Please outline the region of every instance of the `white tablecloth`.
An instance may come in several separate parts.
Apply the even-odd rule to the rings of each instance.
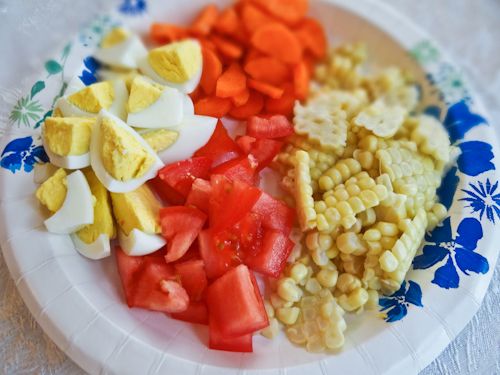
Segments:
[[[41,64],[60,50],[65,40],[75,33],[95,15],[111,6],[103,0],[0,0],[0,121],[4,121],[18,93],[27,91],[39,72]],[[389,3],[429,31],[457,60],[464,69],[483,98],[491,114],[491,124],[500,130],[500,55],[498,51],[500,38],[500,0],[494,0],[397,0],[379,0]],[[83,374],[81,370],[51,342],[33,319],[21,299],[10,277],[4,261],[0,254],[0,374]],[[455,375],[462,374],[487,375],[500,374],[500,265],[496,266],[492,282],[479,313],[448,348],[430,365],[421,373],[427,375],[444,374]]]

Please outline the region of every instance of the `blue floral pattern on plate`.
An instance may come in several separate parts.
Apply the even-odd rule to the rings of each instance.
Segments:
[[[423,307],[422,300],[422,294],[421,287],[414,281],[411,280],[403,282],[399,290],[394,293],[390,296],[379,298],[380,311],[385,313],[385,321],[391,323],[400,320],[407,315],[409,306],[411,304],[418,307]]]
[[[1,155],[0,166],[14,173],[23,169],[28,173],[32,171],[36,163],[45,163],[49,161],[48,157],[44,150],[43,146],[37,146],[35,145],[31,136],[27,136],[27,137],[15,139],[9,142],[4,149]]]
[[[145,12],[147,8],[147,5],[146,0],[123,0],[118,9],[121,13],[129,15],[134,15],[141,14]]]
[[[472,213],[479,213],[479,219],[482,220],[484,214],[486,213],[486,217],[491,223],[495,224],[495,220],[500,218],[500,192],[496,192],[499,184],[497,180],[493,185],[488,178],[485,183],[478,181],[477,184],[469,183],[470,189],[461,189],[467,196],[458,200],[469,202],[468,207],[472,209]]]

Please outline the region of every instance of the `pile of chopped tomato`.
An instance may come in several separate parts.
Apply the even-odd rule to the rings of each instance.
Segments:
[[[175,319],[209,325],[209,347],[213,349],[244,352],[252,351],[252,334],[269,324],[261,295],[252,271],[271,277],[279,277],[295,244],[288,238],[295,220],[293,209],[258,188],[259,172],[271,162],[283,146],[282,138],[293,133],[293,126],[284,115],[253,117],[247,123],[247,134],[233,141],[220,121],[208,143],[197,151],[192,158],[165,166],[150,184],[167,205],[159,211],[162,233],[168,244],[156,253],[139,257],[130,257],[118,248],[117,262],[128,305],[168,313]]]

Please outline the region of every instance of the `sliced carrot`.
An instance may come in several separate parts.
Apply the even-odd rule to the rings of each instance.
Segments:
[[[232,97],[233,104],[237,107],[239,107],[247,103],[249,99],[250,95],[250,90],[247,88],[245,88],[242,92]]]
[[[217,49],[214,43],[210,40],[206,38],[202,37],[199,37],[197,38],[200,43],[202,47],[202,49],[209,49],[213,51],[216,51]]]
[[[188,32],[186,28],[171,24],[161,23],[152,23],[150,29],[150,36],[153,41],[160,44],[164,44],[168,43],[188,37]]]
[[[284,91],[282,88],[274,86],[264,82],[249,78],[247,81],[247,86],[269,97],[274,99],[278,99],[282,97]]]
[[[263,96],[259,93],[251,90],[249,100],[244,105],[234,108],[229,112],[229,116],[230,116],[236,119],[243,120],[248,118],[251,116],[258,115],[262,110],[264,106],[264,100]]]
[[[230,111],[232,107],[232,103],[230,99],[226,98],[221,98],[213,96],[209,96],[199,100],[194,105],[196,114],[210,116],[220,118],[226,115]]]
[[[242,56],[243,52],[241,47],[235,43],[227,39],[215,35],[211,35],[211,40],[214,44],[219,52],[226,57],[233,59],[238,59]]]
[[[265,106],[266,112],[272,114],[282,114],[288,117],[291,117],[293,113],[293,109],[295,101],[295,97],[293,88],[292,84],[287,83],[283,86],[284,92],[281,98],[277,99],[267,98]]]
[[[295,30],[295,34],[301,43],[304,49],[311,52],[315,57],[320,59],[325,57],[326,53],[327,45],[327,39],[323,28],[319,22],[311,18],[306,18],[301,22]]]
[[[205,7],[202,10],[198,15],[194,21],[191,26],[191,31],[196,35],[208,35],[211,31],[217,19],[219,13],[218,9],[215,4],[210,4]]]
[[[275,22],[260,27],[253,35],[251,39],[252,45],[257,49],[285,63],[296,64],[300,62],[302,58],[302,46],[291,30],[282,24]]]
[[[240,65],[236,63],[232,63],[222,74],[217,80],[216,89],[216,93],[217,97],[224,98],[229,98],[239,94],[246,88],[246,83],[247,79]]]
[[[205,93],[210,95],[214,93],[216,86],[218,80],[222,73],[222,64],[215,52],[207,48],[202,48],[203,62],[203,68],[202,75],[200,80],[200,84],[203,89]]]
[[[201,99],[204,95],[203,91],[200,85],[190,94],[189,95],[190,97],[193,102],[196,102]]]
[[[244,59],[245,63],[245,66],[249,61],[262,57],[266,57],[260,51],[252,47],[251,47],[247,49],[246,54]]]
[[[243,4],[242,4],[240,13],[243,25],[245,29],[250,35],[254,33],[257,29],[264,25],[273,22],[277,22],[274,18],[264,12],[257,7],[252,4],[248,2]]]
[[[275,58],[271,57],[256,57],[258,58],[248,60],[244,67],[245,72],[251,77],[258,80],[274,85],[279,85],[285,82],[289,76],[289,70],[288,66]]]
[[[308,0],[252,0],[252,2],[258,5],[265,10],[270,14],[279,19],[291,25],[295,24],[305,17],[308,9]]]
[[[293,72],[294,91],[297,99],[302,100],[306,99],[309,92],[309,83],[310,77],[308,68],[307,63],[303,61],[294,67]]]
[[[306,64],[309,74],[310,77],[314,75],[314,71],[315,65],[317,61],[317,58],[313,57],[311,53],[307,52],[305,52],[303,58],[303,62]]]
[[[241,26],[239,18],[235,8],[229,7],[224,10],[219,16],[214,26],[215,30],[223,34],[230,35],[235,34],[240,26]]]

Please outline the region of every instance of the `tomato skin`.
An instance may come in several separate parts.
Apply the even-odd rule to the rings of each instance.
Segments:
[[[251,116],[247,123],[247,135],[257,138],[268,138],[266,139],[282,138],[293,134],[294,132],[293,124],[283,115],[273,115],[269,116]]]
[[[214,321],[214,320],[209,318],[209,348],[212,349],[233,352],[253,352],[253,344],[252,339],[253,335],[251,333],[239,336],[232,337],[228,337],[223,334],[220,329]]]
[[[225,245],[223,239],[214,235],[213,231],[209,229],[210,230],[203,230],[198,237],[200,252],[202,258],[205,264],[205,269],[208,279],[212,280],[221,276],[230,269],[240,264],[241,262],[238,254],[235,249],[230,246]]]
[[[269,165],[273,160],[276,155],[280,152],[283,145],[283,142],[271,139],[258,139],[246,135],[244,136],[238,137],[236,141],[240,147],[245,153],[253,156],[258,164],[257,171],[260,171]]]
[[[175,272],[179,276],[181,284],[188,294],[191,301],[199,301],[202,297],[207,287],[208,283],[203,260],[192,259],[181,263],[174,264]]]
[[[253,207],[252,211],[261,217],[263,226],[268,229],[279,231],[288,234],[291,232],[295,219],[295,211],[283,202],[264,192],[262,192],[258,200]]]
[[[252,155],[248,155],[233,159],[219,165],[212,170],[212,175],[222,175],[228,178],[233,181],[241,181],[251,185],[256,185],[258,181],[257,169],[258,167],[258,162]]]
[[[189,194],[186,200],[186,206],[193,206],[208,214],[209,210],[209,201],[212,190],[211,185],[209,181],[203,179],[197,178],[193,183]]]
[[[208,325],[208,312],[207,307],[205,302],[201,301],[197,302],[191,300],[189,304],[185,311],[177,313],[171,313],[170,316],[175,319],[188,322],[197,324]]]
[[[149,187],[151,187],[154,192],[159,196],[161,200],[170,204],[178,205],[182,205],[185,201],[185,197],[180,193],[173,188],[168,185],[158,176],[155,177],[147,182]]]
[[[242,264],[228,271],[216,280],[208,287],[207,296],[207,305],[209,309],[209,319],[220,331],[223,336],[230,337],[240,336],[252,333],[268,326],[269,322],[265,310],[260,292],[256,284],[254,276],[250,271],[247,266]],[[230,306],[227,305],[230,300]]]
[[[251,151],[252,147],[256,140],[256,138],[247,135],[243,135],[236,138],[236,142],[240,148],[245,154],[249,154]]]
[[[214,132],[208,142],[194,153],[195,158],[201,156],[212,158],[214,167],[224,162],[237,157],[241,156],[241,151],[235,141],[230,137],[221,121],[219,120],[214,131]]]
[[[193,242],[195,241],[205,222],[207,217],[203,212],[194,207],[176,206],[171,206],[160,209],[160,219],[162,230],[162,234],[167,240],[167,253],[165,257],[167,263],[175,261],[181,258],[188,250]]]
[[[260,216],[254,213],[250,212],[239,222],[232,229],[233,233],[237,236],[240,246],[238,250],[242,252],[246,255],[256,255],[260,251],[262,244],[262,238],[264,233],[262,223]]]

